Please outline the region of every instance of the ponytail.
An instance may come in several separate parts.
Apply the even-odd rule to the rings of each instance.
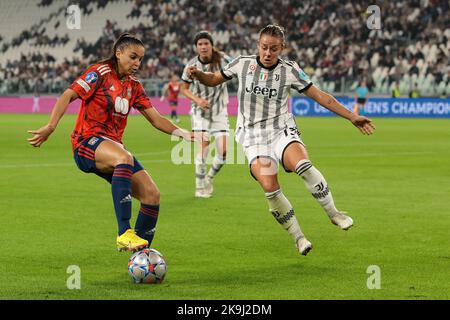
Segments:
[[[116,52],[117,50],[121,51],[125,49],[127,47],[131,45],[139,45],[143,47],[145,47],[143,42],[136,36],[130,33],[126,32],[123,33],[119,35],[119,36],[114,43],[112,49],[110,56],[98,62],[99,63],[107,63],[111,65],[116,71],[118,67],[117,57],[116,56]]]
[[[216,47],[213,47],[212,52],[212,57],[209,68],[209,71],[212,72],[219,70],[220,70],[221,66],[222,54]]]

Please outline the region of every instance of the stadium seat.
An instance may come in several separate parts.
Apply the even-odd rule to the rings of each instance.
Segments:
[[[113,41],[114,35],[124,31],[136,32],[151,49],[144,59],[148,77],[157,78],[162,69],[173,68],[177,70],[164,70],[163,74],[170,72],[181,73],[184,63],[194,55],[193,48],[190,44],[194,33],[192,16],[203,21],[198,27],[210,29],[217,46],[233,57],[243,54],[255,54],[258,31],[265,18],[247,6],[239,6],[239,13],[234,9],[233,0],[226,7],[224,0],[214,0],[198,3],[195,10],[190,1],[167,0],[163,1],[139,0],[121,0],[107,1],[106,6],[99,9],[93,0],[86,5],[90,13],[82,13],[81,30],[68,30],[66,23],[66,11],[71,0],[54,0],[45,6],[38,6],[40,1],[30,0],[16,1],[0,1],[0,19],[3,27],[0,31],[0,65],[2,69],[8,60],[17,66],[20,57],[17,53],[27,53],[27,61],[31,59],[31,51],[50,55],[56,60],[55,65],[60,66],[65,59],[92,63]],[[363,41],[349,38],[348,43],[354,44],[343,51],[331,49],[340,45],[342,39],[333,32],[336,20],[335,13],[318,10],[320,5],[311,0],[305,0],[303,8],[292,9],[288,18],[285,7],[290,5],[290,1],[282,1],[270,10],[273,17],[298,21],[303,14],[314,15],[313,22],[304,33],[288,32],[287,59],[297,61],[302,67],[314,71],[308,75],[334,91],[340,91],[342,86],[322,81],[325,75],[330,73],[330,65],[318,63],[328,59],[338,64],[337,68],[347,68],[354,71],[344,78],[344,91],[352,93],[356,82],[364,77],[374,83],[373,92],[390,95],[388,79],[391,83],[395,68],[386,59],[392,54],[395,66],[400,65],[405,75],[399,81],[402,92],[406,92],[416,82],[422,83],[425,92],[437,94],[442,85],[429,77],[438,59],[449,60],[450,47],[444,40],[450,38],[450,29],[442,25],[429,30],[421,19],[414,21],[420,25],[420,29],[429,33],[419,38],[409,30],[405,30],[400,41],[387,30],[381,32],[374,30]],[[399,6],[389,3],[383,4],[387,8],[395,6],[392,11],[402,13],[396,16],[405,24],[417,15],[417,10],[411,11],[405,0],[401,0]],[[168,65],[159,63],[161,57],[154,55],[162,37],[163,46],[173,64]],[[348,16],[350,25],[359,18],[351,6],[342,6],[342,13]],[[434,10],[442,10],[442,5],[426,2],[421,10],[425,16]],[[320,50],[312,35],[320,31],[323,43],[331,44],[329,50]],[[83,55],[83,49],[73,52],[83,38],[82,48],[92,48],[91,53]],[[414,60],[419,71],[419,75],[408,76]],[[139,3],[140,16],[129,16],[135,4]],[[354,58],[352,67],[340,65],[348,62],[347,55]],[[68,37],[67,43],[50,43],[54,39],[62,39]],[[106,20],[115,24],[111,29],[106,30]],[[43,39],[33,33],[45,30]],[[389,9],[384,18],[388,22],[391,18]],[[398,56],[398,46],[403,46],[404,52]],[[443,80],[447,87],[448,75],[444,73]],[[238,15],[241,20],[238,24],[235,20]],[[24,69],[17,72],[25,75]],[[148,33],[138,27],[143,26]]]

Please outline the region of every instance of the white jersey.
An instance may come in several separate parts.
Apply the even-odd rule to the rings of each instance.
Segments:
[[[200,116],[208,120],[213,121],[218,117],[221,117],[227,115],[228,95],[227,84],[225,83],[215,87],[209,87],[202,84],[196,79],[194,80],[190,79],[187,74],[187,69],[191,66],[196,66],[198,70],[206,72],[213,72],[219,70],[210,70],[210,64],[206,64],[200,61],[198,56],[189,61],[186,65],[182,77],[183,81],[190,84],[190,89],[192,93],[208,101],[210,107],[206,110],[201,108],[195,103],[191,101],[191,114],[195,116]],[[228,56],[223,54],[221,61],[221,69],[233,59]]]
[[[265,68],[259,61],[259,57],[255,55],[250,56],[240,56],[232,61],[221,70],[222,75],[229,80],[236,76],[239,79],[238,98],[239,107],[236,134],[236,140],[245,146],[256,144],[270,144],[272,140],[278,132],[290,127],[294,121],[293,116],[288,109],[288,100],[291,87],[301,93],[312,85],[312,82],[296,62],[279,59],[278,63],[270,68]]]

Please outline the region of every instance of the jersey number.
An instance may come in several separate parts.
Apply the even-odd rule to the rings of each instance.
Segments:
[[[121,113],[125,115],[128,114],[129,108],[129,102],[127,99],[119,97],[116,97],[115,104],[115,110],[117,113]]]

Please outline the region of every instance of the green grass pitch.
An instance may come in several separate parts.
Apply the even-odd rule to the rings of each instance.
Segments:
[[[153,246],[165,255],[168,265],[166,281],[159,285],[133,285],[127,273],[128,253],[120,253],[115,250],[116,225],[109,185],[97,176],[80,172],[72,159],[69,137],[76,117],[65,115],[53,136],[39,150],[27,145],[27,129],[36,129],[47,122],[48,115],[2,115],[0,119],[0,231],[1,239],[0,270],[0,299],[340,299],[450,299],[450,120],[374,119],[378,130],[372,137],[364,136],[341,118],[298,118],[297,122],[314,164],[326,176],[338,208],[349,212],[356,225],[346,233],[331,224],[326,215],[307,191],[299,177],[280,171],[279,177],[284,192],[293,205],[303,230],[315,247],[306,258],[297,253],[292,239],[276,222],[269,212],[262,190],[251,177],[246,164],[228,164],[216,178],[214,196],[210,199],[194,199],[194,165],[173,165],[170,151],[179,143],[154,129],[140,116],[130,117],[124,141],[153,177],[161,192],[161,211]],[[81,273],[81,289],[69,290],[66,285],[69,265],[79,266]],[[369,265],[379,266],[381,289],[368,289]],[[189,129],[189,117],[183,117],[180,125]],[[133,225],[137,214],[138,202],[133,202]]]

